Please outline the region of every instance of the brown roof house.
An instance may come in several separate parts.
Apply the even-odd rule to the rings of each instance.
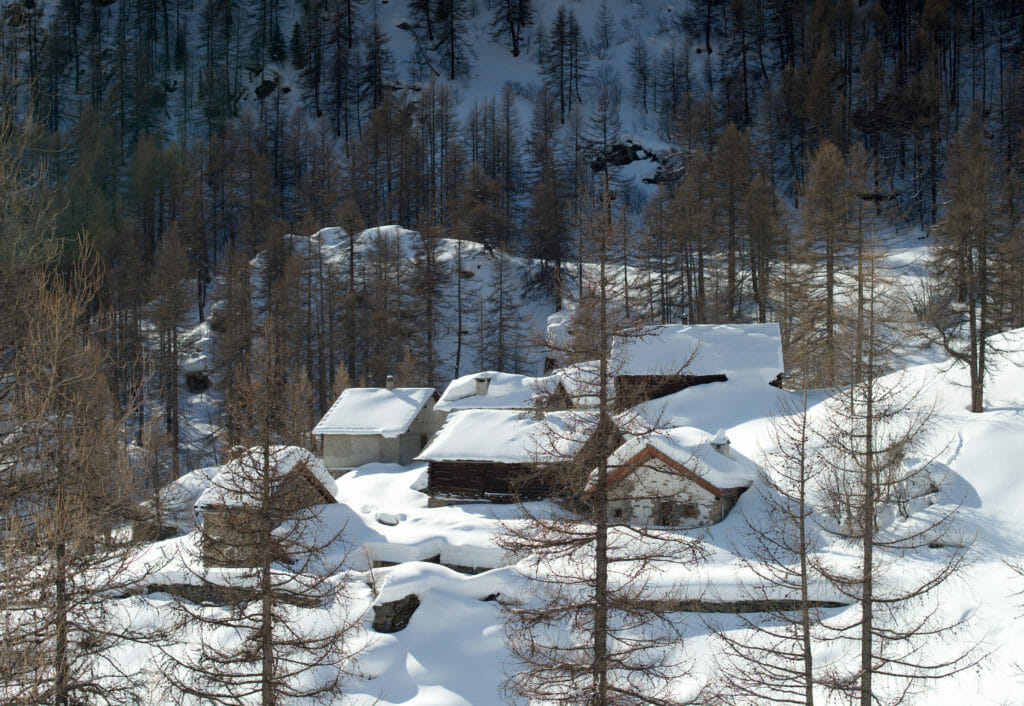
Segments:
[[[388,376],[387,386],[383,388],[349,388],[344,391],[314,428],[313,433],[322,436],[324,464],[334,477],[367,463],[378,462],[409,465],[426,446],[431,436],[442,427],[446,414],[434,408],[439,396],[433,388],[396,388],[392,377]]]
[[[511,502],[516,499],[535,500],[548,497],[550,489],[534,478],[524,484],[524,478],[536,462],[556,464],[581,452],[586,442],[585,430],[592,427],[594,413],[586,411],[562,411],[550,412],[495,409],[472,409],[452,412],[441,430],[417,458],[428,463],[428,481],[426,492],[431,496],[430,505],[436,506],[459,502]]]
[[[257,525],[269,516],[283,521],[315,505],[335,503],[336,483],[316,455],[302,447],[274,445],[265,456],[263,447],[252,447],[222,466],[194,505],[197,518],[203,525],[202,561],[209,566],[252,566],[255,560],[254,539],[260,534]],[[263,480],[269,477],[271,486],[268,490],[270,509],[261,506]],[[280,560],[289,560],[282,549]],[[264,474],[265,462],[268,473]]]
[[[683,427],[626,440],[609,459],[608,474],[608,513],[610,523],[690,528],[712,525],[724,519],[740,496],[751,484],[758,470],[754,463],[731,449],[728,439],[722,431],[713,436],[702,430],[691,427]]]

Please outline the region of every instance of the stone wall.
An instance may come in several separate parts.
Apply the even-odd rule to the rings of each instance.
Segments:
[[[397,448],[393,454],[394,461],[388,459],[387,441],[394,441],[397,446],[397,440],[389,440],[379,435],[331,435],[325,434],[323,452],[325,465],[334,475],[338,475],[337,470],[348,470],[364,464],[377,461],[394,462],[398,460]]]
[[[431,436],[439,430],[445,418],[445,413],[435,411],[431,399],[412,423],[406,433],[396,438],[387,438],[376,434],[356,435],[325,434],[323,438],[323,457],[326,468],[336,477],[343,472],[371,462],[396,463],[402,465],[407,465],[413,462]]]
[[[657,459],[649,459],[609,489],[609,521],[615,523],[626,523],[641,526],[663,524],[663,503],[670,503],[671,525],[686,529],[712,525],[723,518],[721,501],[712,493]]]

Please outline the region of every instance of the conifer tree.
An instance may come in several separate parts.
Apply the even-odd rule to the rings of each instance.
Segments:
[[[983,133],[980,117],[973,115],[950,144],[943,190],[947,204],[944,216],[937,225],[934,270],[938,296],[929,302],[925,313],[934,330],[934,338],[953,359],[968,368],[970,385],[970,407],[973,412],[983,412],[985,376],[991,360],[997,353],[993,348],[990,338],[998,330],[999,292],[997,288],[997,274],[1000,243],[1007,238],[1006,224],[1000,212],[994,158]]]
[[[621,133],[621,123],[618,103],[606,85],[598,93],[595,108],[586,126],[585,143],[592,155],[591,168],[599,166],[602,181],[600,185],[601,189],[610,189],[612,185],[612,166],[609,162],[612,148],[618,141]]]
[[[752,179],[744,200],[745,211],[743,217],[749,240],[749,257],[752,294],[757,306],[757,318],[762,324],[768,320],[770,307],[774,299],[773,285],[775,268],[784,234],[782,213],[778,198],[771,184],[761,173]]]
[[[679,309],[685,312],[685,321],[696,324],[707,323],[710,319],[707,277],[707,263],[710,250],[710,232],[712,219],[710,186],[703,177],[711,167],[709,159],[704,151],[698,149],[690,158],[685,179],[673,192],[671,209],[677,237],[677,258],[681,275],[679,279]]]
[[[506,522],[498,543],[520,560],[515,569],[531,583],[531,599],[504,605],[506,644],[516,661],[505,688],[512,696],[554,703],[675,703],[674,683],[688,668],[675,649],[681,640],[677,622],[670,617],[664,597],[651,581],[654,564],[668,572],[683,570],[700,560],[700,545],[656,529],[626,525],[611,519],[608,506],[609,459],[627,432],[639,438],[651,430],[637,420],[635,426],[623,431],[613,413],[611,383],[617,371],[610,352],[613,336],[629,336],[630,325],[620,304],[608,254],[615,235],[611,227],[609,194],[607,190],[587,221],[589,250],[584,253],[595,269],[575,312],[574,335],[561,352],[567,361],[590,361],[578,367],[569,386],[588,399],[594,407],[568,413],[535,439],[538,459],[522,482],[524,488],[540,479],[556,498],[586,497],[582,507],[567,501],[565,509],[537,513],[521,504],[524,519]]]
[[[447,77],[451,81],[468,75],[471,68],[472,48],[467,39],[467,24],[473,13],[472,5],[466,0],[436,0],[435,13],[435,47],[445,69]]]
[[[388,232],[372,230],[365,232],[370,236],[363,251],[357,276],[363,310],[361,320],[369,331],[391,331],[390,337],[368,336],[360,337],[361,349],[359,354],[362,364],[362,372],[366,379],[377,384],[382,384],[397,362],[400,351],[393,345],[391,336],[399,340],[411,338],[410,329],[414,324],[405,314],[405,299],[410,277],[410,265],[403,253],[403,239],[399,236]]]
[[[408,5],[411,18],[420,30],[425,30],[427,39],[430,43],[434,43],[435,16],[436,12],[435,8],[436,0],[410,0]]]
[[[739,131],[735,125],[730,123],[719,138],[716,148],[715,171],[717,186],[716,200],[720,205],[716,220],[716,231],[726,257],[726,282],[723,306],[727,319],[734,322],[742,317],[740,271],[742,260],[740,228],[744,209],[743,199],[749,187],[750,175],[749,153],[750,149],[748,137]]]
[[[375,17],[369,24],[363,39],[364,49],[359,94],[360,101],[364,103],[366,112],[370,113],[380,105],[384,98],[387,83],[394,79],[394,55],[389,46],[389,38],[383,31]]]
[[[171,455],[171,480],[180,476],[181,419],[182,415],[179,406],[181,365],[180,360],[180,332],[184,323],[187,309],[185,288],[188,275],[187,255],[178,238],[174,229],[164,238],[158,251],[151,286],[156,305],[152,313],[158,339],[157,360],[157,376],[164,409],[163,415],[168,449]]]
[[[547,81],[551,86],[557,100],[559,121],[564,123],[573,103],[582,100],[581,87],[586,70],[587,58],[587,49],[582,34],[582,30],[572,10],[560,5],[546,42],[546,53],[541,62]]]
[[[823,405],[823,420],[814,432],[821,447],[822,489],[829,521],[821,523],[824,534],[852,546],[857,559],[851,564],[834,555],[820,554],[813,559],[814,570],[856,606],[851,617],[828,625],[829,639],[838,640],[859,655],[853,664],[835,662],[821,674],[824,687],[864,706],[885,702],[899,702],[925,681],[943,678],[975,665],[982,656],[975,646],[957,647],[940,655],[930,650],[963,625],[968,617],[942,613],[933,592],[965,566],[969,543],[957,525],[955,506],[926,514],[916,523],[898,522],[929,504],[928,496],[941,490],[925,450],[932,434],[932,404],[922,389],[905,374],[890,372],[897,328],[892,325],[895,292],[880,270],[881,260],[876,241],[867,237],[857,256],[854,310],[846,319],[842,366],[848,385]],[[908,555],[927,546],[940,552],[925,572],[904,573],[901,569]]]
[[[632,72],[632,97],[633,105],[644,113],[648,112],[649,104],[654,102],[653,97],[649,95],[651,91],[653,81],[651,61],[646,45],[642,38],[638,36],[632,45],[629,65]]]
[[[514,57],[518,57],[520,53],[520,46],[524,31],[532,24],[534,11],[530,0],[500,0],[494,9],[491,24],[493,39],[508,38],[511,43],[510,51]]]
[[[484,330],[484,352],[487,362],[480,368],[521,373],[528,343],[527,323],[523,314],[523,301],[514,284],[514,271],[511,259],[505,251],[504,243],[499,243],[491,252],[494,276],[491,287],[484,300],[484,314],[486,326]]]
[[[444,312],[448,309],[444,294],[449,278],[448,266],[440,258],[442,245],[435,229],[427,228],[420,233],[414,249],[406,295],[410,310],[414,313],[416,324],[407,349],[416,348],[416,356],[421,364],[416,372],[420,385],[435,386],[441,375],[440,339]]]
[[[812,592],[822,581],[814,566],[814,556],[822,544],[817,534],[813,501],[816,496],[816,482],[824,472],[811,418],[807,387],[802,388],[792,397],[780,397],[780,407],[772,418],[770,442],[764,468],[759,474],[759,502],[764,504],[764,516],[757,522],[744,517],[750,541],[743,562],[755,578],[741,589],[746,599],[761,602],[767,609],[755,617],[741,612],[736,616],[741,632],[726,629],[712,621],[718,640],[718,663],[723,698],[732,703],[795,703],[813,706],[820,679],[820,665],[815,665],[815,645],[820,643],[826,631],[819,625],[826,614]]]
[[[603,59],[605,54],[611,47],[615,40],[615,35],[614,20],[608,5],[607,0],[602,0],[601,4],[598,9],[595,28],[595,49],[599,58]]]
[[[224,257],[225,269],[221,285],[218,289],[218,298],[224,301],[224,305],[211,319],[210,326],[214,333],[214,367],[218,374],[220,386],[225,390],[225,398],[227,402],[225,426],[229,431],[235,429],[238,422],[232,413],[231,397],[235,388],[237,368],[234,363],[245,358],[250,350],[254,318],[252,298],[251,275],[248,259],[243,253],[230,248]]]
[[[525,233],[528,244],[528,252],[542,264],[533,282],[551,296],[556,310],[561,309],[564,289],[563,266],[568,250],[564,235],[565,215],[562,208],[561,189],[555,157],[557,122],[556,97],[544,83],[536,98],[531,126],[530,143],[531,161],[535,177],[526,218]]]
[[[793,273],[801,275],[800,283],[793,279],[790,284],[797,287],[792,300],[794,308],[786,317],[784,332],[793,360],[808,360],[808,371],[814,385],[832,385],[839,379],[838,301],[842,266],[849,259],[851,238],[851,196],[844,157],[831,142],[823,142],[812,159],[801,209],[801,229],[797,244],[791,251],[799,259]],[[814,352],[813,357],[807,357],[802,352],[805,347]],[[824,270],[824,275],[815,275],[818,270]]]
[[[135,564],[135,550],[123,530],[138,489],[125,449],[125,418],[119,410],[106,375],[107,359],[87,314],[99,287],[98,269],[87,252],[67,276],[39,273],[22,281],[19,336],[5,343],[11,365],[2,377],[4,402],[0,417],[5,442],[0,447],[0,551],[4,569],[0,577],[0,605],[5,619],[0,623],[0,700],[13,704],[51,703],[65,706],[86,701],[127,702],[141,697],[143,687],[137,676],[119,668],[118,651],[132,644],[158,640],[158,629],[137,630],[122,612],[140,609],[116,598],[135,589],[146,569]]]
[[[281,344],[283,337],[272,317],[263,322],[251,356],[237,365],[233,415],[240,423],[231,440],[240,450],[215,477],[202,499],[204,514],[198,531],[198,551],[181,557],[207,599],[203,602],[191,600],[188,593],[175,598],[176,628],[201,637],[162,650],[161,672],[176,693],[216,705],[255,701],[267,706],[290,700],[335,699],[341,694],[354,651],[352,641],[359,628],[345,610],[347,601],[346,582],[334,576],[342,567],[332,558],[344,553],[341,534],[323,519],[327,500],[294,472],[308,472],[318,479],[327,475],[317,458],[303,449],[309,442],[311,392],[304,371],[291,365]]]

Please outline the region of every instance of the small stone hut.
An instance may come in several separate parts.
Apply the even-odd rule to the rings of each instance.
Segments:
[[[712,525],[725,519],[741,494],[752,484],[757,468],[752,462],[731,449],[727,438],[722,431],[713,437],[705,431],[690,427],[683,427],[628,440],[609,458],[607,483],[609,523],[674,527],[687,529]]]
[[[365,463],[378,462],[408,465],[425,448],[430,438],[442,427],[446,414],[434,408],[439,396],[434,388],[395,388],[393,377],[389,376],[385,388],[349,388],[344,391],[314,428],[313,433],[322,437],[324,465],[335,478]]]
[[[203,523],[202,561],[209,566],[252,566],[255,560],[255,538],[259,536],[259,526],[268,516],[281,522],[314,505],[335,503],[336,484],[316,454],[299,447],[274,445],[265,456],[263,447],[252,447],[235,459],[224,464],[195,503],[196,518]],[[269,463],[270,493],[271,508],[260,507],[261,484],[264,479],[264,463]],[[288,558],[281,549],[277,558],[285,562]]]

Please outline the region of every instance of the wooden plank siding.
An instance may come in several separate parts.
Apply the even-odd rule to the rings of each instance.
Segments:
[[[693,386],[715,382],[725,382],[729,378],[724,374],[697,375],[679,374],[657,375],[653,374],[635,375],[615,375],[615,408],[620,411],[644,402],[671,394]]]
[[[430,461],[428,467],[428,482],[426,493],[432,497],[478,499],[493,502],[514,502],[517,498],[523,500],[539,500],[550,496],[550,487],[533,474],[534,470],[530,464],[469,461]]]

